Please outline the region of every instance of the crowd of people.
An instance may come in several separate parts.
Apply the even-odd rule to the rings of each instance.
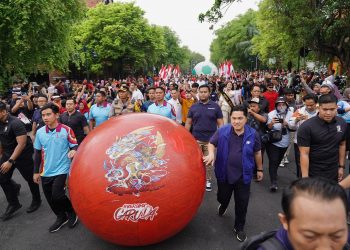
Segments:
[[[121,80],[110,79],[94,81],[56,80],[47,85],[43,83],[14,82],[8,96],[2,96],[0,104],[0,137],[2,152],[0,172],[0,183],[8,202],[7,209],[0,219],[8,221],[21,206],[18,196],[21,185],[13,181],[12,174],[16,167],[27,182],[32,194],[32,202],[27,210],[28,214],[36,211],[42,203],[38,185],[41,181],[46,200],[58,219],[48,230],[54,233],[67,223],[73,229],[78,219],[65,192],[65,185],[69,171],[71,159],[86,136],[96,127],[113,117],[135,112],[145,112],[164,116],[183,126],[192,134],[203,154],[203,161],[206,168],[206,191],[212,191],[214,169],[218,190],[217,196],[219,216],[224,216],[233,193],[235,202],[235,217],[234,232],[238,241],[245,242],[247,237],[244,229],[252,180],[259,182],[264,178],[264,172],[268,172],[270,184],[268,188],[270,192],[278,192],[278,170],[288,164],[290,155],[294,150],[296,180],[285,193],[282,202],[284,213],[280,217],[283,228],[274,234],[286,249],[317,249],[313,248],[296,247],[315,240],[314,247],[323,234],[318,232],[318,228],[300,234],[296,233],[290,239],[291,221],[296,218],[294,202],[302,203],[302,198],[309,197],[311,207],[316,202],[322,203],[340,200],[340,204],[346,203],[344,222],[346,226],[348,200],[342,196],[342,189],[337,189],[339,181],[344,188],[350,186],[350,179],[343,180],[346,160],[346,152],[350,150],[350,115],[350,89],[344,89],[333,70],[326,74],[305,71],[291,72],[275,71],[238,72],[227,78],[216,76],[195,76],[171,77],[165,80],[154,77],[131,77]],[[330,226],[331,240],[324,236],[322,244],[343,244],[345,230]],[[263,164],[266,160],[269,171],[264,171]]]

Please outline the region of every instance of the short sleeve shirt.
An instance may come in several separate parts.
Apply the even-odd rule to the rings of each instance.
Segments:
[[[66,112],[61,115],[60,114],[60,119],[59,119],[61,123],[66,125],[72,129],[77,139],[79,145],[81,143],[85,136],[84,131],[84,127],[88,126],[87,121],[84,115],[77,111],[76,111],[71,115],[69,115],[68,112]]]
[[[163,116],[164,116],[170,119],[175,120],[176,116],[175,111],[172,105],[166,101],[164,101],[162,105],[157,104],[159,103],[154,103],[149,106],[147,111],[148,113],[157,114]]]
[[[336,117],[332,122],[328,123],[322,120],[318,115],[307,120],[298,128],[297,141],[298,146],[306,147],[310,147],[309,160],[309,176],[321,176],[327,178],[336,180],[338,175],[339,153],[339,144],[345,140],[346,123],[341,117]]]
[[[41,150],[42,154],[43,162],[43,167],[41,171],[41,175],[45,177],[56,176],[61,174],[65,174],[69,173],[70,165],[70,160],[68,157],[68,153],[70,149],[78,145],[73,130],[69,127],[63,124],[59,124],[52,132],[47,126],[41,128],[38,130],[35,138],[34,147],[37,150]]]
[[[24,123],[14,116],[8,115],[6,122],[0,122],[0,139],[1,145],[3,149],[3,156],[7,159],[11,156],[18,144],[16,138],[16,137],[20,136],[27,135],[27,132]],[[31,155],[33,152],[32,143],[29,137],[27,137],[27,141],[26,146],[22,152],[17,160],[24,156]]]
[[[183,99],[182,106],[182,122],[185,123],[186,121],[187,116],[190,108],[194,103],[194,99],[193,98],[189,99],[191,100]]]
[[[104,105],[100,105],[94,104],[90,109],[89,120],[95,120],[95,125],[96,127],[104,122],[108,120],[109,116],[110,108],[111,110],[111,105],[107,103],[102,104]]]
[[[204,104],[205,103],[200,102],[193,104],[190,109],[187,117],[192,119],[192,133],[196,140],[205,142],[209,142],[212,135],[216,132],[217,128],[217,120],[223,118],[223,115],[221,109],[218,104],[210,100],[209,102]]]

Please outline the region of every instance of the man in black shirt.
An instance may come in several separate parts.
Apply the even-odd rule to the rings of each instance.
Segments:
[[[253,85],[251,91],[251,99],[256,98],[260,99],[259,100],[259,102],[260,110],[265,113],[269,113],[269,104],[265,97],[263,96],[261,96],[261,91],[260,86],[256,85]],[[248,101],[244,101],[243,106],[248,109],[249,107],[249,103]]]
[[[17,168],[22,176],[28,183],[33,199],[31,204],[27,211],[29,213],[33,212],[39,208],[41,204],[41,199],[38,185],[34,183],[32,177],[34,168],[32,154],[33,156],[33,146],[29,137],[27,137],[27,132],[24,124],[19,119],[8,114],[5,103],[0,102],[0,139],[3,151],[0,161],[0,184],[4,192],[8,202],[8,206],[5,212],[1,217],[2,220],[9,220],[15,212],[23,206],[19,202],[17,195],[18,191],[18,187],[13,183],[11,179],[15,168]]]
[[[300,161],[302,177],[310,177],[321,176],[332,180],[339,181],[342,179],[344,172],[345,165],[346,141],[345,135],[346,127],[346,123],[343,118],[337,116],[337,98],[332,94],[321,95],[319,99],[319,114],[316,116],[305,121],[299,128],[297,138],[297,142],[300,152]]]
[[[61,114],[59,119],[60,123],[64,124],[70,127],[73,131],[76,136],[78,144],[79,146],[85,137],[89,132],[89,127],[85,116],[76,110],[76,103],[74,99],[75,98],[68,98],[66,102],[66,109],[67,111],[65,113]]]

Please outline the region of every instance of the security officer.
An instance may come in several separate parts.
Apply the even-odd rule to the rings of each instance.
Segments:
[[[109,117],[117,116],[128,113],[132,113],[136,111],[138,103],[135,100],[131,99],[132,92],[131,94],[130,90],[126,87],[122,86],[119,90],[118,93],[118,97],[117,99],[116,97],[111,106],[112,106],[109,115]]]
[[[41,199],[38,185],[34,183],[32,178],[34,166],[33,165],[33,146],[29,137],[27,137],[27,132],[24,124],[17,118],[9,114],[6,109],[6,104],[0,102],[0,141],[2,146],[3,152],[0,162],[0,184],[4,192],[8,202],[8,206],[4,214],[0,218],[5,221],[11,218],[15,212],[23,206],[19,202],[17,195],[19,191],[19,186],[14,183],[11,179],[15,168],[17,168],[22,176],[27,181],[32,194],[33,199],[31,204],[26,213],[31,213],[37,210],[41,204]]]

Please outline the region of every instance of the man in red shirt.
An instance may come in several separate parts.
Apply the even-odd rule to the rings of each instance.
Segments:
[[[263,93],[263,95],[269,103],[269,112],[273,111],[275,106],[275,102],[277,99],[279,95],[278,94],[274,89],[274,86],[272,82],[268,78],[267,87],[267,91]]]

